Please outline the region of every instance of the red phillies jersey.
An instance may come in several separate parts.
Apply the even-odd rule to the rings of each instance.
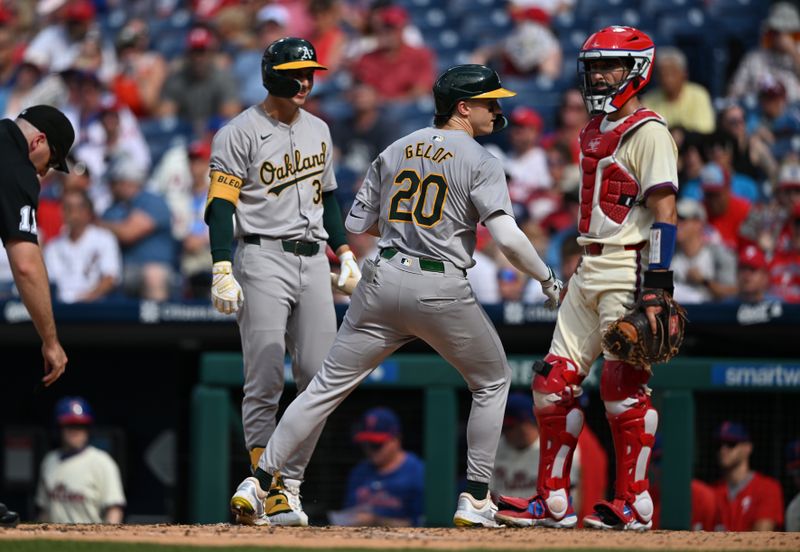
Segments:
[[[693,530],[713,531],[720,520],[715,493],[713,488],[709,485],[694,478],[691,482],[691,515],[690,528]]]
[[[738,233],[743,222],[748,216],[751,206],[750,202],[744,199],[731,195],[730,198],[728,208],[724,214],[717,216],[708,215],[708,220],[709,224],[716,228],[722,238],[725,245],[729,248],[734,250],[738,250],[740,243],[740,239]]]
[[[729,495],[727,483],[723,481],[716,483],[714,490],[720,512],[721,527],[729,531],[752,531],[756,521],[766,519],[774,521],[777,529],[783,525],[784,515],[782,488],[777,480],[754,471],[751,480],[731,499]]]

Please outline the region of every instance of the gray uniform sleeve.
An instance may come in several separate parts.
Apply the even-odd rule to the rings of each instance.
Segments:
[[[470,191],[470,197],[479,215],[480,222],[484,222],[489,217],[498,211],[503,212],[513,217],[513,211],[504,172],[501,161],[488,155],[479,165],[475,171],[473,181],[474,183]]]
[[[325,192],[333,191],[338,187],[333,166],[333,155],[332,140],[329,128],[327,124],[324,124],[324,128],[325,142],[327,146],[327,153],[325,160],[324,171],[322,177],[322,190]]]
[[[348,215],[345,222],[345,227],[350,231],[354,233],[362,233],[368,230],[379,218],[380,200],[380,156],[371,164],[359,190]]]
[[[233,125],[226,125],[218,131],[213,140],[210,164],[211,171],[218,171],[238,178],[244,182],[247,177],[248,169],[252,163],[250,157],[251,141],[243,129]]]

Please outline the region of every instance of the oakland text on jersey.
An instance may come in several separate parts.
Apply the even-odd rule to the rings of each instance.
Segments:
[[[450,151],[448,151],[441,147],[437,148],[435,152],[431,155],[431,150],[435,147],[431,144],[427,144],[424,142],[417,142],[416,145],[409,144],[404,149],[406,159],[410,159],[413,157],[420,157],[425,159],[429,159],[435,162],[440,163],[454,157],[454,154]]]
[[[327,144],[322,141],[320,153],[305,156],[298,150],[293,151],[292,156],[285,154],[282,165],[275,165],[270,161],[265,161],[262,165],[260,171],[260,178],[265,185],[269,186],[276,182],[280,182],[270,189],[269,193],[279,195],[286,188],[296,184],[301,180],[322,174],[327,152]],[[321,168],[317,171],[302,174],[290,180],[284,180],[317,167]]]

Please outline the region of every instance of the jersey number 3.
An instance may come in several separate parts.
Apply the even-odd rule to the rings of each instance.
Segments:
[[[389,221],[398,222],[411,222],[423,227],[431,227],[440,222],[447,196],[447,183],[443,175],[437,174],[430,174],[421,179],[417,171],[406,169],[399,172],[394,179],[394,183],[401,187],[392,195],[390,203]],[[435,195],[430,191],[435,187]],[[430,206],[429,197],[433,195]],[[404,186],[407,181],[408,185]]]

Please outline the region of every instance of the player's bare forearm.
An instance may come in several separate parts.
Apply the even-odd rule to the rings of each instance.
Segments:
[[[40,249],[37,243],[19,241],[11,241],[6,244],[9,260],[16,284],[23,302],[31,317],[34,325],[43,342],[47,344],[57,342],[57,334],[52,309],[48,277]]]
[[[659,223],[665,223],[673,225],[677,225],[676,197],[673,188],[662,188],[653,192],[647,199],[646,206],[654,213],[654,222]]]

